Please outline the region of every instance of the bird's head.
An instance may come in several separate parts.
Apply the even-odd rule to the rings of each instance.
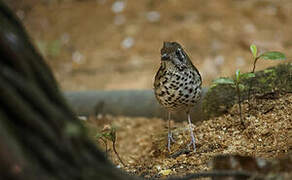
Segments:
[[[180,44],[176,42],[164,42],[163,46],[161,50],[161,64],[167,68],[175,68],[178,70],[182,70],[190,66],[192,66],[191,63],[191,62],[188,56],[185,52]]]

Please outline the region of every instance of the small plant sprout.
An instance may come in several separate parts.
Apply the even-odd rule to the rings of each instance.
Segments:
[[[260,59],[267,60],[285,60],[286,58],[285,54],[284,54],[280,52],[275,51],[271,51],[265,52],[259,55],[258,54],[256,45],[252,44],[250,47],[251,52],[253,56],[253,62],[254,60],[252,72],[253,74],[255,71],[256,66],[256,62]]]
[[[251,73],[255,73],[256,63],[259,59],[268,60],[285,60],[286,58],[285,54],[284,54],[280,52],[275,51],[271,51],[265,52],[259,55],[258,54],[257,48],[256,45],[252,44],[251,46],[250,44],[250,50],[252,54],[253,58],[253,68],[251,72]],[[248,95],[248,103],[250,100],[250,94],[252,86],[252,82],[251,80],[249,84]],[[250,102],[249,105],[250,107]],[[254,76],[255,78],[255,75]]]
[[[126,167],[125,163],[123,162],[118,153],[116,149],[116,128],[109,126],[105,126],[105,127],[102,131],[101,133],[97,133],[96,136],[96,138],[102,140],[106,147],[106,153],[108,152],[107,147],[107,140],[112,142],[112,144],[113,150],[119,160],[124,167]]]
[[[245,128],[245,126],[242,116],[241,98],[241,94],[240,91],[242,87],[242,89],[244,88],[242,84],[240,84],[241,77],[241,73],[239,69],[237,71],[236,69],[236,74],[235,81],[236,91],[238,99],[239,114],[240,116],[241,125]]]
[[[245,129],[245,125],[242,116],[241,99],[241,90],[245,88],[243,84],[241,83],[241,79],[244,77],[253,77],[255,76],[254,73],[249,73],[241,74],[240,70],[238,69],[236,72],[234,80],[229,78],[220,78],[215,80],[214,83],[217,84],[229,84],[235,87],[238,100],[239,113],[240,117],[241,124]]]
[[[107,157],[108,151],[107,139],[104,137],[107,136],[103,133],[97,133],[95,137],[99,140],[100,140],[104,143],[105,147],[105,153]]]
[[[252,44],[250,47],[250,50],[252,54],[253,58],[253,68],[251,72],[249,73],[247,73],[241,74],[240,70],[238,69],[235,74],[235,78],[234,80],[229,78],[219,78],[215,80],[214,79],[214,84],[229,84],[234,87],[235,87],[238,100],[239,113],[240,115],[241,125],[245,128],[246,128],[242,117],[241,98],[241,90],[245,88],[245,87],[241,82],[242,78],[255,78],[255,74],[254,74],[256,66],[256,62],[260,59],[267,60],[284,60],[287,58],[286,57],[283,53],[275,51],[271,51],[265,52],[259,55],[258,56],[258,51],[256,45]],[[250,82],[249,86],[248,95],[248,99],[249,101],[250,94],[250,90],[252,85]]]

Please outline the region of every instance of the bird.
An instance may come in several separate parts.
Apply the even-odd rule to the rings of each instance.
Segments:
[[[172,136],[170,119],[171,121],[171,114],[178,111],[182,111],[186,112],[190,131],[191,141],[188,147],[193,146],[193,151],[196,152],[196,144],[191,121],[190,112],[191,110],[201,98],[202,86],[202,79],[200,74],[197,68],[193,64],[190,58],[179,43],[175,42],[164,42],[161,51],[161,56],[160,67],[155,76],[154,85],[154,94],[160,105],[166,109],[168,113],[168,144],[167,142],[168,151],[171,152],[171,143],[175,141]]]

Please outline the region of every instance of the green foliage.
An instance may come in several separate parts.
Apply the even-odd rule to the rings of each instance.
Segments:
[[[241,74],[241,78],[254,78],[255,76],[255,74],[253,73],[243,73],[245,74]]]
[[[272,69],[266,69],[265,68],[264,73],[273,73],[275,71]]]
[[[116,138],[116,129],[114,127],[110,127],[109,129],[102,131],[104,132],[98,133],[97,133],[95,137],[98,139],[103,138],[101,139],[106,139],[110,141],[115,142]]]
[[[257,49],[256,45],[252,44],[250,47],[250,49],[254,58],[258,57],[257,56]]]
[[[285,60],[286,58],[285,54],[284,54],[280,52],[274,51],[269,51],[271,52],[266,52],[262,54],[259,56],[257,57],[265,60]]]
[[[241,83],[241,78],[244,77],[252,77],[256,76],[252,73],[247,73],[242,75],[239,69],[237,69],[235,75],[235,80],[228,78],[220,78],[215,80],[214,83],[217,84],[229,84],[237,89],[236,90],[236,91],[238,99],[238,103],[240,118],[242,126],[245,128],[245,125],[242,117],[241,102],[241,91],[246,87],[242,84]]]
[[[216,79],[212,82],[215,84],[235,84],[233,79],[227,78],[222,78],[224,77]]]
[[[237,69],[236,72],[236,84],[240,84],[239,83],[241,77],[241,74],[239,69]]]
[[[227,84],[234,85],[239,84],[239,85],[241,88],[242,89],[244,85],[243,86],[240,82],[242,78],[254,78],[255,76],[255,74],[253,73],[247,73],[241,74],[240,70],[238,69],[236,72],[235,80],[234,80],[230,78],[222,77],[214,80],[213,83],[216,84]]]
[[[252,73],[254,73],[256,66],[256,64],[257,60],[261,59],[268,60],[285,60],[286,58],[285,54],[281,53],[282,52],[273,51],[269,51],[264,53],[260,55],[257,55],[257,49],[256,45],[252,44],[250,47],[251,53],[252,51],[253,59],[254,63]]]
[[[256,64],[257,60],[261,59],[268,60],[285,60],[286,58],[285,54],[281,53],[282,52],[273,51],[269,51],[262,54],[258,56],[257,53],[257,49],[256,45],[251,44],[250,49],[253,55],[253,68],[250,74],[245,76],[248,77],[255,77],[254,71],[255,73]],[[252,81],[251,81],[249,86],[248,95],[248,100],[250,100],[250,94],[252,86]]]
[[[286,57],[283,53],[275,51],[269,51],[262,54],[258,55],[258,53],[256,45],[252,44],[251,46],[250,44],[250,50],[253,56],[253,62],[254,60],[252,72],[248,73],[241,74],[240,69],[236,70],[235,77],[234,79],[226,78],[220,78],[213,81],[214,84],[228,84],[235,88],[236,90],[238,101],[238,103],[240,118],[242,126],[245,128],[245,124],[242,116],[241,103],[241,93],[245,88],[245,87],[241,82],[242,78],[247,78],[245,79],[251,78],[255,78],[255,73],[254,75],[257,60],[261,59],[268,60],[284,60],[287,58]],[[248,94],[248,98],[249,100],[251,85],[251,84],[250,82]]]
[[[111,141],[112,143],[113,150],[119,160],[123,165],[123,166],[127,166],[125,164],[120,157],[116,149],[116,128],[115,128],[112,126],[104,128],[101,133],[97,133],[96,136],[97,139],[101,139],[104,143],[106,147],[106,154],[107,152],[107,140]]]

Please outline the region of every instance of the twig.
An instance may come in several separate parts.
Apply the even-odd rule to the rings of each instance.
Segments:
[[[255,71],[256,63],[259,58],[260,57],[256,57],[254,61],[252,72],[253,74]]]
[[[118,153],[116,150],[115,144],[115,140],[111,142],[113,142],[113,149],[120,162],[122,163],[125,168],[126,166],[124,162],[123,162]]]
[[[101,137],[102,138],[100,138],[105,145],[105,153],[107,157],[108,155],[108,150],[107,143],[106,139],[105,139]]]
[[[250,97],[251,89],[253,82],[253,78],[252,78],[249,84],[248,95],[248,108],[250,111]],[[253,64],[253,68],[251,72],[252,73],[256,72],[255,71],[256,65],[256,63],[259,58],[260,57],[256,57]]]
[[[171,158],[175,158],[183,154],[189,154],[191,151],[188,149],[183,149],[179,151],[174,153],[169,156]]]
[[[246,128],[243,120],[242,113],[241,101],[240,96],[241,96],[240,91],[239,85],[237,82],[236,87],[238,99],[239,112],[240,116],[241,125],[245,128]]]

